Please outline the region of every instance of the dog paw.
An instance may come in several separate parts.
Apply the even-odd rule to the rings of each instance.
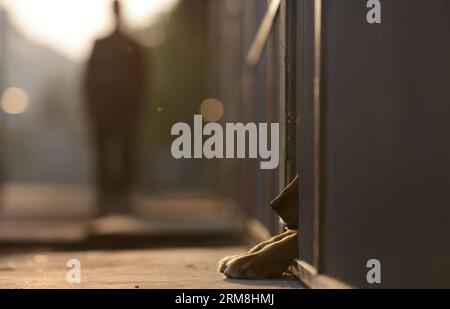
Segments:
[[[254,259],[254,254],[250,254],[252,255],[245,255],[236,257],[233,259],[228,261],[226,266],[224,268],[223,273],[227,278],[234,279],[247,279],[247,274],[245,270],[247,269],[249,264],[251,264],[251,260]]]
[[[224,273],[225,269],[226,269],[229,262],[234,259],[238,257],[238,255],[234,255],[232,256],[228,256],[219,261],[218,266],[218,270],[220,273]]]
[[[229,261],[228,262],[223,272],[226,277],[232,279],[270,279],[277,278],[281,277],[285,269],[284,267],[278,267],[275,265],[270,265],[270,260],[265,258],[263,254],[259,253],[254,253],[246,255],[237,257]]]
[[[226,262],[221,264],[221,267],[225,276],[231,279],[269,279],[280,278],[289,266],[291,262],[298,255],[298,235],[295,231],[294,233],[288,233],[288,235],[277,241],[269,244],[259,251],[253,252],[238,256],[232,259],[226,258]]]

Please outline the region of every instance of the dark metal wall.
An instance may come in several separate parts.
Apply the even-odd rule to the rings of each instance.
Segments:
[[[450,2],[446,0],[406,0],[382,1],[382,24],[370,26],[366,20],[367,9],[363,0],[325,0],[323,4],[323,57],[322,100],[324,128],[324,186],[321,214],[321,272],[358,287],[369,287],[366,281],[366,262],[371,259],[379,259],[382,266],[382,284],[374,287],[450,287],[450,162],[450,23]]]
[[[313,145],[315,136],[314,129],[314,67],[315,51],[314,44],[315,40],[314,35],[314,2],[311,0],[290,0],[286,2],[291,8],[288,14],[288,33],[291,33],[288,39],[291,47],[288,56],[291,60],[291,66],[296,67],[290,69],[291,73],[290,80],[295,80],[295,83],[289,84],[289,91],[292,95],[291,100],[295,100],[297,105],[296,109],[297,127],[297,138],[298,167],[300,179],[299,192],[300,213],[299,224],[299,256],[301,260],[313,265],[315,264],[314,255],[314,244],[315,240],[314,221],[315,217],[314,204],[314,184],[315,180],[314,171],[315,154]],[[291,89],[295,86],[295,90]]]

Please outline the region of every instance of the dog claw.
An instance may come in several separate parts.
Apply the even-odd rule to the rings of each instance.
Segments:
[[[228,256],[224,258],[220,261],[219,260],[218,266],[218,270],[220,273],[224,273],[226,269],[229,262],[235,258],[239,256],[238,255],[234,255],[232,256]]]

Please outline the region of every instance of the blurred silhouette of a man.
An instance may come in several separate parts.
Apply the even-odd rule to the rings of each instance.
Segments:
[[[144,84],[145,67],[144,54],[139,45],[131,37],[124,33],[122,20],[121,5],[119,1],[113,1],[113,12],[115,20],[115,29],[109,36],[96,41],[88,63],[85,83],[87,95],[87,108],[92,126],[95,144],[97,171],[97,199],[99,215],[129,213],[130,192],[133,184],[136,140],[138,125],[143,103],[142,96]]]

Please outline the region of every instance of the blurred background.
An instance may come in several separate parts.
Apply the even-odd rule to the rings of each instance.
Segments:
[[[96,40],[108,37],[115,30],[115,19],[112,8],[113,1],[0,0],[0,138],[0,243],[6,248],[25,245],[61,245],[74,244],[85,247],[95,237],[126,236],[127,241],[120,243],[114,238],[93,243],[113,247],[133,243],[145,246],[159,242],[166,243],[171,236],[176,244],[189,235],[199,245],[204,238],[231,243],[240,243],[249,224],[265,237],[279,231],[279,223],[267,206],[280,187],[279,171],[261,171],[255,160],[174,160],[170,154],[172,126],[178,122],[193,123],[193,115],[202,113],[205,121],[234,122],[277,122],[279,110],[276,106],[280,88],[273,74],[278,74],[275,63],[280,59],[279,44],[275,43],[279,33],[278,21],[274,23],[275,30],[259,43],[260,55],[249,65],[246,57],[271,2],[264,1],[154,0],[121,0],[123,33],[141,47],[143,59],[139,66],[146,74],[138,122],[134,176],[127,219],[98,217],[96,140],[89,108],[89,99],[85,85]],[[103,79],[114,79],[114,73]],[[104,114],[113,113],[105,107]]]

